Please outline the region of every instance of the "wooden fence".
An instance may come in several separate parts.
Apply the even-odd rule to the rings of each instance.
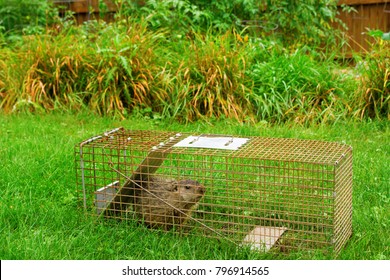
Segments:
[[[371,39],[366,33],[370,29],[379,29],[385,32],[390,32],[390,0],[339,0],[339,17],[348,27],[346,34],[350,46],[344,50],[347,52],[356,51],[361,52],[369,49],[369,43]],[[100,14],[99,11],[99,0],[51,0],[56,4],[65,7],[65,10],[70,10],[74,12],[77,22],[81,23],[90,19],[96,19],[103,15],[106,20],[111,20],[117,8],[113,2],[109,0],[104,0],[105,5],[104,13]],[[348,13],[343,11],[342,6],[344,4],[353,7],[357,12]],[[140,4],[142,4],[146,1],[134,0]],[[336,25],[335,28],[340,27]]]
[[[347,35],[350,48],[346,48],[346,52],[356,51],[360,52],[369,50],[369,42],[372,42],[372,38],[367,34],[367,30],[373,30],[378,29],[386,32],[390,32],[390,1],[380,0],[341,0],[339,3],[339,17],[348,27]],[[354,8],[356,12],[347,13],[342,11],[342,4],[345,4]]]
[[[104,5],[104,10],[102,10],[103,6],[99,5],[99,0],[52,0],[53,3],[61,8],[59,13],[64,13],[68,10],[74,12],[76,21],[80,24],[86,21],[99,18],[103,16],[105,20],[112,20],[115,13],[117,9],[117,7],[113,2],[108,0],[104,1],[105,7]]]

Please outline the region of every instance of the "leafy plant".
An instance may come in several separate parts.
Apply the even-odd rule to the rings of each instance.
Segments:
[[[117,15],[117,19],[119,18],[126,19],[130,17],[135,17],[148,23],[150,29],[154,30],[161,29],[166,29],[170,31],[172,37],[179,36],[184,36],[189,31],[206,25],[209,19],[209,12],[200,10],[196,5],[191,4],[189,0],[169,0],[165,1],[151,0],[140,3],[141,1],[124,0],[116,1],[119,8],[119,11]]]
[[[337,20],[337,1],[333,0],[309,1],[298,0],[294,1],[285,1],[264,0],[260,1],[250,0],[172,0],[164,1],[148,0],[139,5],[139,1],[121,0],[117,2],[120,8],[119,17],[135,17],[147,19],[151,29],[164,28],[174,35],[182,36],[194,29],[203,31],[210,30],[223,33],[233,28],[238,29],[244,28],[250,31],[257,30],[254,35],[262,38],[271,36],[276,37],[285,44],[297,44],[302,45],[309,44],[319,46],[324,43],[335,44],[337,32],[332,24]]]
[[[214,29],[224,32],[228,30],[233,26],[238,27],[236,24],[243,20],[251,20],[256,19],[261,11],[261,7],[263,6],[263,3],[253,0],[235,0],[231,1],[225,0],[213,0],[209,1],[205,0],[190,0],[191,3],[197,6],[200,10],[205,11],[210,15],[209,18],[208,25]]]
[[[337,9],[337,1],[333,0],[330,1],[326,0],[317,1],[313,0],[305,1],[301,0],[291,1],[285,0],[281,1],[277,0],[268,0],[263,2],[265,9],[260,15],[259,19],[265,22],[276,24],[277,27],[276,32],[280,41],[288,45],[299,43],[303,45],[308,44],[315,45],[319,45],[322,43],[335,43],[335,35],[337,32],[332,25],[332,22],[336,21]]]
[[[37,34],[42,33],[46,30],[46,26],[52,22],[57,16],[58,12],[52,5],[52,1],[30,0],[0,0],[0,32],[2,28],[4,33],[17,34]]]

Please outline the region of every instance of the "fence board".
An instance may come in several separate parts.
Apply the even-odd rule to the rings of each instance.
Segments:
[[[77,14],[83,13],[98,12],[99,12],[99,0],[53,0],[54,4],[63,6]],[[106,4],[108,13],[109,12],[114,12],[117,10],[117,6],[111,1],[107,0],[104,0],[105,5]]]
[[[390,1],[388,0],[341,0],[337,3],[340,5],[344,4],[349,5],[363,5],[374,4],[387,3]]]
[[[378,29],[386,32],[390,31],[390,1],[378,0],[343,0],[339,2],[339,18],[347,25],[348,29],[346,34],[348,38],[349,47],[345,48],[344,51],[347,55],[353,52],[362,52],[369,51],[370,45],[374,40],[367,34],[368,30],[373,30]],[[357,12],[347,13],[342,11],[341,4],[346,4],[351,6],[357,10]]]
[[[63,13],[67,10],[71,11],[75,14],[75,18],[78,24],[80,24],[86,21],[93,19],[99,19],[100,17],[99,0],[55,0],[52,2],[56,5],[65,8],[59,12]],[[104,20],[108,21],[113,20],[113,16],[117,10],[117,6],[113,2],[108,0],[104,0],[106,7],[104,15]]]

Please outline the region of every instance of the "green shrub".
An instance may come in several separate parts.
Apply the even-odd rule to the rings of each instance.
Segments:
[[[136,3],[141,1],[127,0],[118,0],[120,11],[117,16],[123,18],[131,17],[144,18],[148,23],[150,28],[154,30],[161,28],[167,29],[173,36],[184,36],[193,29],[203,31],[211,30],[218,33],[224,33],[232,29],[248,29],[249,33],[261,38],[274,37],[287,46],[292,44],[303,45],[308,44],[318,46],[335,44],[338,31],[334,29],[332,23],[337,20],[337,0],[307,1],[299,0],[295,1],[255,0],[169,0],[165,1],[147,0],[141,6]]]
[[[164,30],[151,31],[148,21],[119,19],[113,23],[91,21],[82,25],[64,28],[59,34],[34,35],[20,37],[25,41],[16,48],[0,48],[0,108],[6,112],[28,111],[79,110],[84,107],[102,115],[117,116],[123,118],[132,113],[140,114],[149,118],[165,118],[189,122],[204,118],[232,118],[242,121],[263,121],[278,123],[291,121],[301,124],[332,122],[359,116],[368,103],[357,102],[362,95],[355,95],[357,81],[353,75],[341,74],[331,56],[325,60],[307,47],[298,49],[294,52],[271,40],[260,40],[236,31],[228,31],[219,35],[212,32],[190,32],[184,36],[173,39]],[[383,101],[388,105],[387,96]]]
[[[318,62],[300,50],[292,54],[271,51],[267,58],[252,65],[247,72],[248,78],[248,82],[253,84],[252,89],[251,100],[254,105],[258,119],[270,120],[276,122],[293,121],[299,123],[328,122],[333,122],[340,118],[345,118],[348,114],[348,107],[346,106],[348,99],[347,93],[349,84],[343,81],[339,75],[334,74],[335,64],[331,61],[324,61]]]
[[[332,22],[336,21],[337,9],[337,0],[311,0],[307,1],[299,0],[294,1],[286,0],[266,0],[268,1],[263,1],[265,9],[264,10],[259,18],[262,21],[274,24],[277,26],[275,31],[279,39],[287,45],[296,44],[320,45],[326,43],[335,43],[337,31],[332,24]]]
[[[57,15],[57,10],[53,8],[51,1],[31,0],[0,0],[0,32],[11,34],[36,34],[43,33],[49,23],[50,25]]]

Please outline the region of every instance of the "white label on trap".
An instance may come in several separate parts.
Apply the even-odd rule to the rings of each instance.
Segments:
[[[232,150],[237,150],[250,139],[246,138],[226,137],[203,136],[189,136],[176,144],[172,147],[181,147],[204,148],[217,149]]]

